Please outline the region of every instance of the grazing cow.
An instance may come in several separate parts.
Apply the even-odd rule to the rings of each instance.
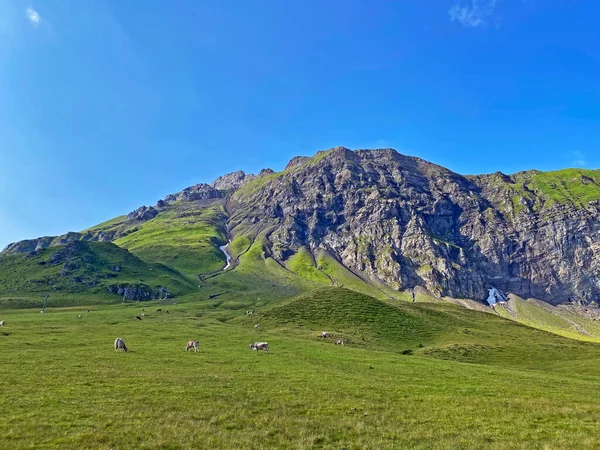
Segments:
[[[324,339],[330,337],[330,333],[326,332],[327,331],[322,331],[320,337]]]
[[[246,312],[248,316],[251,315],[253,315],[253,311],[249,310]]]
[[[79,316],[78,314],[78,319],[81,319],[82,317],[81,313]]]
[[[249,345],[249,349],[253,350],[254,351],[258,351],[262,350],[266,352],[269,352],[269,346],[267,342],[257,342],[259,343],[254,343]]]
[[[141,317],[145,317],[145,314],[143,313],[142,312]]]
[[[139,316],[135,316],[135,317],[137,320],[141,320],[143,319]]]
[[[187,343],[185,351],[187,352],[188,351],[193,348],[195,353],[199,351],[199,341],[197,340],[192,340]]]
[[[162,312],[162,309],[157,309],[157,312]]]
[[[115,351],[122,350],[125,352],[129,351],[128,350],[123,340],[119,337],[115,339],[114,345]]]
[[[1,321],[0,322],[0,327],[3,327],[5,323],[5,321],[3,320]]]
[[[255,329],[259,329],[260,327],[260,325],[259,324],[255,324],[254,327]]]
[[[344,346],[345,344],[345,340],[341,339],[342,340],[337,340],[335,341],[335,345],[340,345]]]
[[[166,313],[169,314],[169,310],[166,310]]]

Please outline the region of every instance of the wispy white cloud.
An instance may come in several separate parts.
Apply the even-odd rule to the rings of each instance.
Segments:
[[[493,17],[495,8],[498,0],[460,0],[452,6],[449,11],[451,21],[456,22],[467,28],[474,28],[486,26],[489,20]]]
[[[27,17],[33,26],[37,26],[41,23],[41,18],[39,14],[36,10],[31,7],[28,7],[25,12]]]
[[[580,151],[573,151],[568,154],[568,156],[570,160],[570,165],[576,167],[586,167],[588,164],[587,159],[584,153]]]

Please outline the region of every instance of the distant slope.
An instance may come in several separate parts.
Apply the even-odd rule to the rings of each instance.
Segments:
[[[418,355],[458,361],[538,369],[552,367],[556,360],[586,360],[600,357],[600,345],[569,339],[507,320],[492,314],[470,310],[456,305],[437,303],[400,303],[392,305],[359,293],[340,288],[326,288],[305,294],[263,311],[251,321],[260,321],[262,327],[283,331],[311,339],[318,339],[319,331],[329,331],[334,337],[327,343],[333,345],[333,339],[345,338],[350,346],[376,348],[401,352],[409,350]]]
[[[180,273],[163,265],[146,263],[127,251],[111,243],[77,241],[67,245],[49,248],[28,254],[0,255],[0,305],[4,307],[19,307],[38,306],[40,297],[49,294],[63,306],[75,303],[82,304],[105,300],[117,301],[124,297],[130,300],[147,300],[164,296],[167,292],[173,297],[193,291],[194,285]]]
[[[558,307],[549,304],[538,300],[532,299],[525,300],[511,294],[508,302],[504,304],[499,304],[495,306],[495,312],[499,315],[529,326],[537,328],[570,338],[600,342],[600,323],[576,313],[576,308],[569,310],[562,306]]]

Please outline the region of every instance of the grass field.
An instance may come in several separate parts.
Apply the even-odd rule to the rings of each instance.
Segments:
[[[242,309],[235,310],[199,296],[182,297],[176,306],[151,302],[76,308],[50,309],[45,315],[33,310],[0,310],[0,319],[7,322],[0,330],[1,373],[0,380],[0,448],[453,448],[596,448],[600,447],[600,346],[533,329],[493,315],[446,304],[390,304],[344,289],[326,288],[261,307],[249,318]],[[316,337],[324,329],[349,340],[344,348]],[[272,351],[268,354],[248,351],[248,343],[268,340]],[[131,351],[116,354],[111,345],[120,335]],[[200,339],[200,353],[185,353],[185,342]],[[143,321],[133,319],[145,309]]]

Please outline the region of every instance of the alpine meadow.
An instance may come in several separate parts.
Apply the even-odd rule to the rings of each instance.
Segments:
[[[596,303],[600,186],[598,172],[579,170],[465,177],[417,158],[406,157],[390,149],[353,151],[339,147],[310,157],[294,158],[283,172],[263,171],[256,176],[238,172],[192,187],[87,230],[9,244],[0,256],[2,378],[0,433],[5,448],[531,448],[597,448],[600,417],[600,311]],[[188,340],[199,340],[199,353],[183,351]],[[116,336],[122,338],[128,351],[116,352],[112,344]],[[249,344],[268,341],[268,351],[250,351]]]
[[[596,0],[294,0],[145,1],[0,0],[0,450],[155,450],[419,450],[600,450],[600,3]]]

